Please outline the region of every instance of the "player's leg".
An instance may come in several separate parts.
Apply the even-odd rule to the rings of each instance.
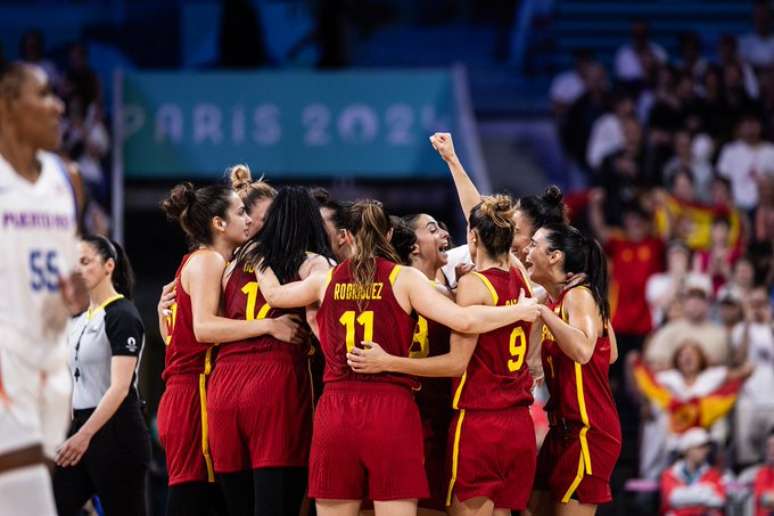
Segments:
[[[596,513],[597,505],[593,504],[583,504],[576,500],[571,500],[567,503],[554,502],[554,516],[592,516]]]
[[[298,514],[300,510],[306,488],[306,480],[307,474],[305,468],[260,468],[253,470],[253,475],[255,506],[254,515],[275,515]]]
[[[549,491],[543,490],[533,490],[529,502],[528,509],[525,514],[528,516],[550,516],[552,509],[552,503]]]
[[[358,516],[361,503],[361,500],[333,500],[317,499],[316,504],[317,516]]]
[[[248,515],[253,514],[254,510],[253,481],[253,472],[250,470],[245,470],[232,473],[220,473],[216,474],[217,479],[223,491],[229,513],[237,515]]]
[[[190,482],[170,486],[168,490],[166,516],[227,516],[227,512],[220,488],[216,484],[201,482]]]
[[[379,501],[374,501],[375,516],[415,516],[417,513],[417,499],[411,499],[407,500]]]
[[[454,496],[448,513],[452,516],[489,516],[493,514],[494,508],[494,502],[490,499],[482,496],[468,499],[463,502]]]

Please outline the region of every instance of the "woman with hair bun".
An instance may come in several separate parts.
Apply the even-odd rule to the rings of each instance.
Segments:
[[[445,501],[452,515],[471,514],[510,514],[511,510],[526,509],[535,468],[536,444],[533,424],[529,413],[532,397],[533,376],[528,365],[529,356],[536,354],[529,341],[531,327],[530,320],[521,320],[478,335],[452,333],[449,353],[426,358],[405,358],[389,355],[376,344],[365,350],[353,349],[348,356],[354,372],[365,373],[394,372],[422,376],[453,377],[452,407],[455,412],[449,430],[449,461],[452,476],[446,486]],[[531,295],[528,279],[515,264],[510,251],[514,237],[513,207],[507,195],[484,196],[470,212],[468,232],[468,245],[475,260],[475,271],[462,277],[457,290],[457,302],[464,305],[511,306]]]
[[[268,333],[288,341],[294,341],[299,326],[294,322],[279,320],[232,320],[219,315],[222,276],[228,262],[232,259],[235,251],[248,237],[251,220],[240,197],[227,185],[212,185],[196,189],[188,182],[174,187],[161,206],[169,218],[178,222],[189,240],[192,251],[184,256],[176,273],[174,289],[175,301],[168,321],[160,320],[161,330],[167,344],[166,362],[162,377],[167,385],[158,408],[159,437],[166,452],[169,485],[167,507],[167,515],[204,515],[225,513],[220,494],[214,484],[215,478],[209,449],[206,398],[207,381],[214,364],[214,343],[230,342]]]
[[[543,286],[549,294],[548,305],[540,305],[540,330],[543,366],[550,399],[546,407],[549,417],[550,429],[539,454],[535,491],[530,501],[531,514],[587,515],[595,513],[598,504],[610,502],[612,498],[609,481],[620,452],[622,441],[620,423],[608,380],[609,365],[618,355],[609,318],[607,261],[600,244],[567,224],[550,224],[538,229],[530,243],[527,261],[533,281]]]
[[[263,226],[263,223],[272,201],[277,194],[275,189],[261,178],[253,181],[251,172],[248,166],[243,164],[237,164],[230,168],[227,173],[233,189],[243,201],[246,212],[250,217],[252,222],[249,229],[248,236],[249,240],[258,233]]]
[[[90,303],[89,309],[74,320],[69,331],[70,369],[73,379],[72,407],[73,417],[67,439],[57,450],[57,467],[54,473],[54,490],[58,514],[65,516],[79,514],[85,502],[95,494],[99,496],[104,508],[110,515],[145,515],[145,483],[150,454],[150,438],[142,413],[136,384],[139,359],[144,342],[144,328],[138,312],[132,301],[133,273],[126,253],[118,243],[101,236],[85,236],[80,244],[79,270],[89,291]]]
[[[493,307],[476,306],[460,307],[437,291],[422,273],[410,267],[402,267],[390,242],[391,224],[380,203],[373,201],[359,201],[351,207],[347,237],[352,256],[328,273],[315,273],[303,281],[280,285],[271,268],[257,267],[264,297],[272,306],[291,307],[320,302],[318,316],[321,346],[326,359],[324,380],[325,389],[316,412],[309,468],[309,496],[316,499],[318,515],[356,515],[365,496],[373,498],[376,514],[416,514],[417,500],[429,494],[423,461],[421,420],[411,391],[419,385],[413,376],[397,373],[364,374],[353,371],[346,358],[357,346],[369,346],[378,341],[383,349],[399,358],[409,356],[415,324],[412,311],[461,332],[472,333],[484,332],[522,320],[533,320],[536,310],[535,301],[523,299],[513,306]],[[411,359],[415,363],[431,361],[435,357],[421,360]]]

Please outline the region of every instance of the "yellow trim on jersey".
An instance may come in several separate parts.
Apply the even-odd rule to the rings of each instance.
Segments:
[[[592,475],[592,470],[590,452],[587,439],[587,434],[590,427],[586,406],[583,384],[582,367],[581,363],[575,362],[575,374],[576,386],[579,409],[582,421],[584,425],[579,434],[582,456],[585,463],[585,468],[588,473]]]
[[[575,478],[562,498],[560,503],[568,503],[582,480],[584,475],[584,460],[582,454],[579,457],[579,461],[577,473]]]
[[[446,507],[450,506],[452,502],[453,489],[456,481],[459,463],[459,450],[462,424],[465,416],[465,411],[464,409],[460,411],[455,431],[455,435],[453,445],[452,468],[452,472],[446,499]]]
[[[488,278],[479,272],[473,271],[472,273],[480,279],[484,284],[489,291],[490,295],[491,295],[495,306],[497,306],[499,299],[499,297],[494,287],[488,279]]]
[[[462,392],[467,376],[467,371],[465,371],[461,378],[460,384],[458,386],[455,392],[453,399],[452,408],[455,409],[459,409],[458,404],[461,397]]]
[[[392,287],[394,285],[400,272],[401,266],[399,265],[395,265],[389,275],[389,281]]]
[[[208,417],[207,410],[206,383],[207,377],[210,373],[212,368],[212,346],[207,351],[205,357],[205,365],[204,372],[199,375],[199,391],[202,433],[202,439],[201,443],[203,456],[204,456],[207,470],[208,482],[215,483],[214,469],[209,449],[208,440]]]
[[[327,273],[325,283],[325,289],[327,289],[327,288],[330,283],[332,279],[332,275],[335,269],[336,268],[331,268]]]
[[[121,294],[117,294],[110,297],[98,306],[94,308],[89,308],[87,312],[87,320],[91,320],[95,313],[101,310],[104,310],[107,306],[116,301],[124,298],[125,296]]]

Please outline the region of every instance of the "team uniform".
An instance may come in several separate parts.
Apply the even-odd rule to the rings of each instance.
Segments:
[[[422,420],[425,454],[425,467],[430,489],[430,498],[419,502],[418,506],[441,511],[445,510],[445,501],[447,484],[446,465],[448,430],[452,415],[451,406],[451,384],[449,378],[421,378],[421,390],[416,393],[416,400]],[[409,357],[414,358],[424,358],[449,353],[450,329],[435,321],[428,320],[418,315]]]
[[[400,271],[400,266],[381,258],[376,258],[374,280],[365,286],[355,283],[348,259],[329,273],[329,281],[317,315],[322,350],[325,356],[324,391],[316,410],[309,466],[309,494],[311,498],[349,500],[371,499],[378,501],[424,498],[430,494],[424,468],[422,425],[413,394],[419,387],[417,380],[407,375],[382,373],[370,375],[356,373],[347,365],[346,352],[362,341],[378,342],[389,354],[408,357],[416,321],[403,310],[395,297],[392,287]]]
[[[66,327],[69,316],[61,297],[59,281],[74,268],[76,255],[76,211],[73,191],[63,163],[55,155],[40,151],[37,156],[42,170],[36,182],[31,183],[18,175],[4,158],[0,156],[0,279],[4,290],[0,300],[0,455],[42,443],[44,453],[52,459],[55,455],[55,448],[63,442],[69,418],[71,383],[67,366]],[[40,464],[0,473],[0,514],[55,514],[49,476],[44,467]],[[38,492],[20,495],[17,484],[24,494],[32,483],[39,487]]]
[[[172,307],[171,328],[168,333],[165,367],[162,376],[166,386],[158,407],[157,420],[160,441],[166,452],[168,484],[172,486],[189,482],[214,482],[214,472],[209,450],[206,397],[207,378],[212,370],[214,345],[198,342],[194,336],[191,299],[182,286],[181,273],[192,254],[184,256],[175,276],[175,303]]]
[[[451,476],[448,487],[446,503],[450,505],[454,496],[461,501],[482,496],[493,500],[496,508],[525,509],[531,492],[537,454],[534,430],[529,408],[533,401],[531,390],[533,381],[525,360],[528,353],[530,322],[521,321],[478,336],[477,345],[463,376],[453,380],[454,393],[452,405],[456,411],[449,430],[450,468]],[[485,285],[490,293],[495,306],[516,304],[522,291],[530,296],[529,285],[518,269],[512,268],[508,271],[492,268],[475,274]]]
[[[552,499],[564,503],[573,498],[584,504],[602,504],[612,500],[609,480],[620,452],[622,443],[620,423],[608,381],[608,375],[611,347],[607,332],[598,338],[590,361],[583,365],[570,359],[560,348],[547,326],[544,326],[542,338],[542,360],[546,383],[550,396],[546,409],[548,413],[550,428],[539,454],[535,489],[550,491]],[[554,302],[548,306],[566,321],[567,315],[562,303],[568,289]]]
[[[218,363],[210,380],[208,395],[209,434],[215,471],[219,473],[230,473],[247,469],[307,466],[312,429],[313,399],[309,361],[310,347],[280,341],[269,335],[224,344],[219,348]],[[225,289],[224,316],[231,319],[247,320],[275,318],[291,312],[270,307],[262,296],[252,265],[240,262],[231,274]]]

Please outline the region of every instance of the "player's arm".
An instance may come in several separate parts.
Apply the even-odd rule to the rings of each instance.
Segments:
[[[303,307],[321,301],[323,287],[327,282],[329,272],[319,271],[312,273],[304,280],[281,284],[270,267],[261,270],[261,267],[256,267],[256,277],[262,294],[270,306],[281,308],[290,308]]]
[[[464,373],[477,344],[478,335],[453,332],[451,336],[449,352],[441,355],[423,358],[414,358],[395,356],[385,352],[377,343],[363,342],[363,349],[357,347],[347,354],[348,363],[353,370],[358,373],[377,373],[387,371],[427,377],[459,377]],[[458,288],[457,301],[463,306],[478,304],[491,303],[491,297],[481,281],[462,282]]]
[[[616,362],[619,356],[618,348],[617,343],[617,338],[611,322],[609,320],[606,327],[608,334],[610,345],[610,350],[611,348],[609,363],[612,364]]]
[[[159,328],[159,331],[163,341],[166,342],[170,336],[168,333],[168,329],[170,326],[170,322],[175,323],[172,320],[172,315],[171,308],[174,303],[176,298],[175,293],[175,279],[163,286],[160,298],[157,307],[157,312]]]
[[[408,296],[410,304],[419,314],[438,322],[459,333],[476,334],[485,333],[520,320],[533,321],[537,316],[538,310],[536,300],[524,297],[523,291],[517,304],[499,307],[475,305],[461,307],[438,292],[424,277],[421,272],[409,267],[403,267],[398,276],[396,283],[397,288],[404,289]],[[482,283],[475,275],[469,274],[460,278],[458,289],[465,288],[465,283]]]
[[[453,143],[452,137],[450,133],[435,133],[430,138],[431,143],[435,149],[447,164],[451,173],[464,215],[466,220],[468,219],[470,212],[477,204],[481,202],[481,195],[465,170],[456,154]]]
[[[332,266],[328,259],[320,255],[314,255],[308,257],[299,269],[299,276],[302,281],[311,275],[319,272],[326,273]],[[319,330],[316,317],[319,306],[319,302],[315,302],[306,306],[306,321],[315,336],[319,339]]]
[[[539,305],[540,315],[546,325],[554,336],[561,350],[574,361],[584,364],[590,360],[593,354],[597,338],[596,322],[599,317],[597,306],[589,290],[584,288],[577,288],[569,291],[565,296],[564,301],[569,318],[569,324],[545,305]]]
[[[270,334],[281,340],[298,343],[303,340],[297,320],[279,318],[275,319],[238,320],[225,318],[218,315],[220,302],[221,278],[227,262],[215,252],[201,252],[193,255],[185,267],[184,274],[188,279],[188,288],[191,299],[193,320],[193,328],[196,339],[200,342],[209,343],[219,343],[235,341],[266,334]]]
[[[525,360],[535,385],[539,385],[544,380],[544,373],[542,365],[541,349],[542,345],[542,333],[544,324],[541,318],[537,318],[532,324],[528,338],[529,342],[529,350]]]

